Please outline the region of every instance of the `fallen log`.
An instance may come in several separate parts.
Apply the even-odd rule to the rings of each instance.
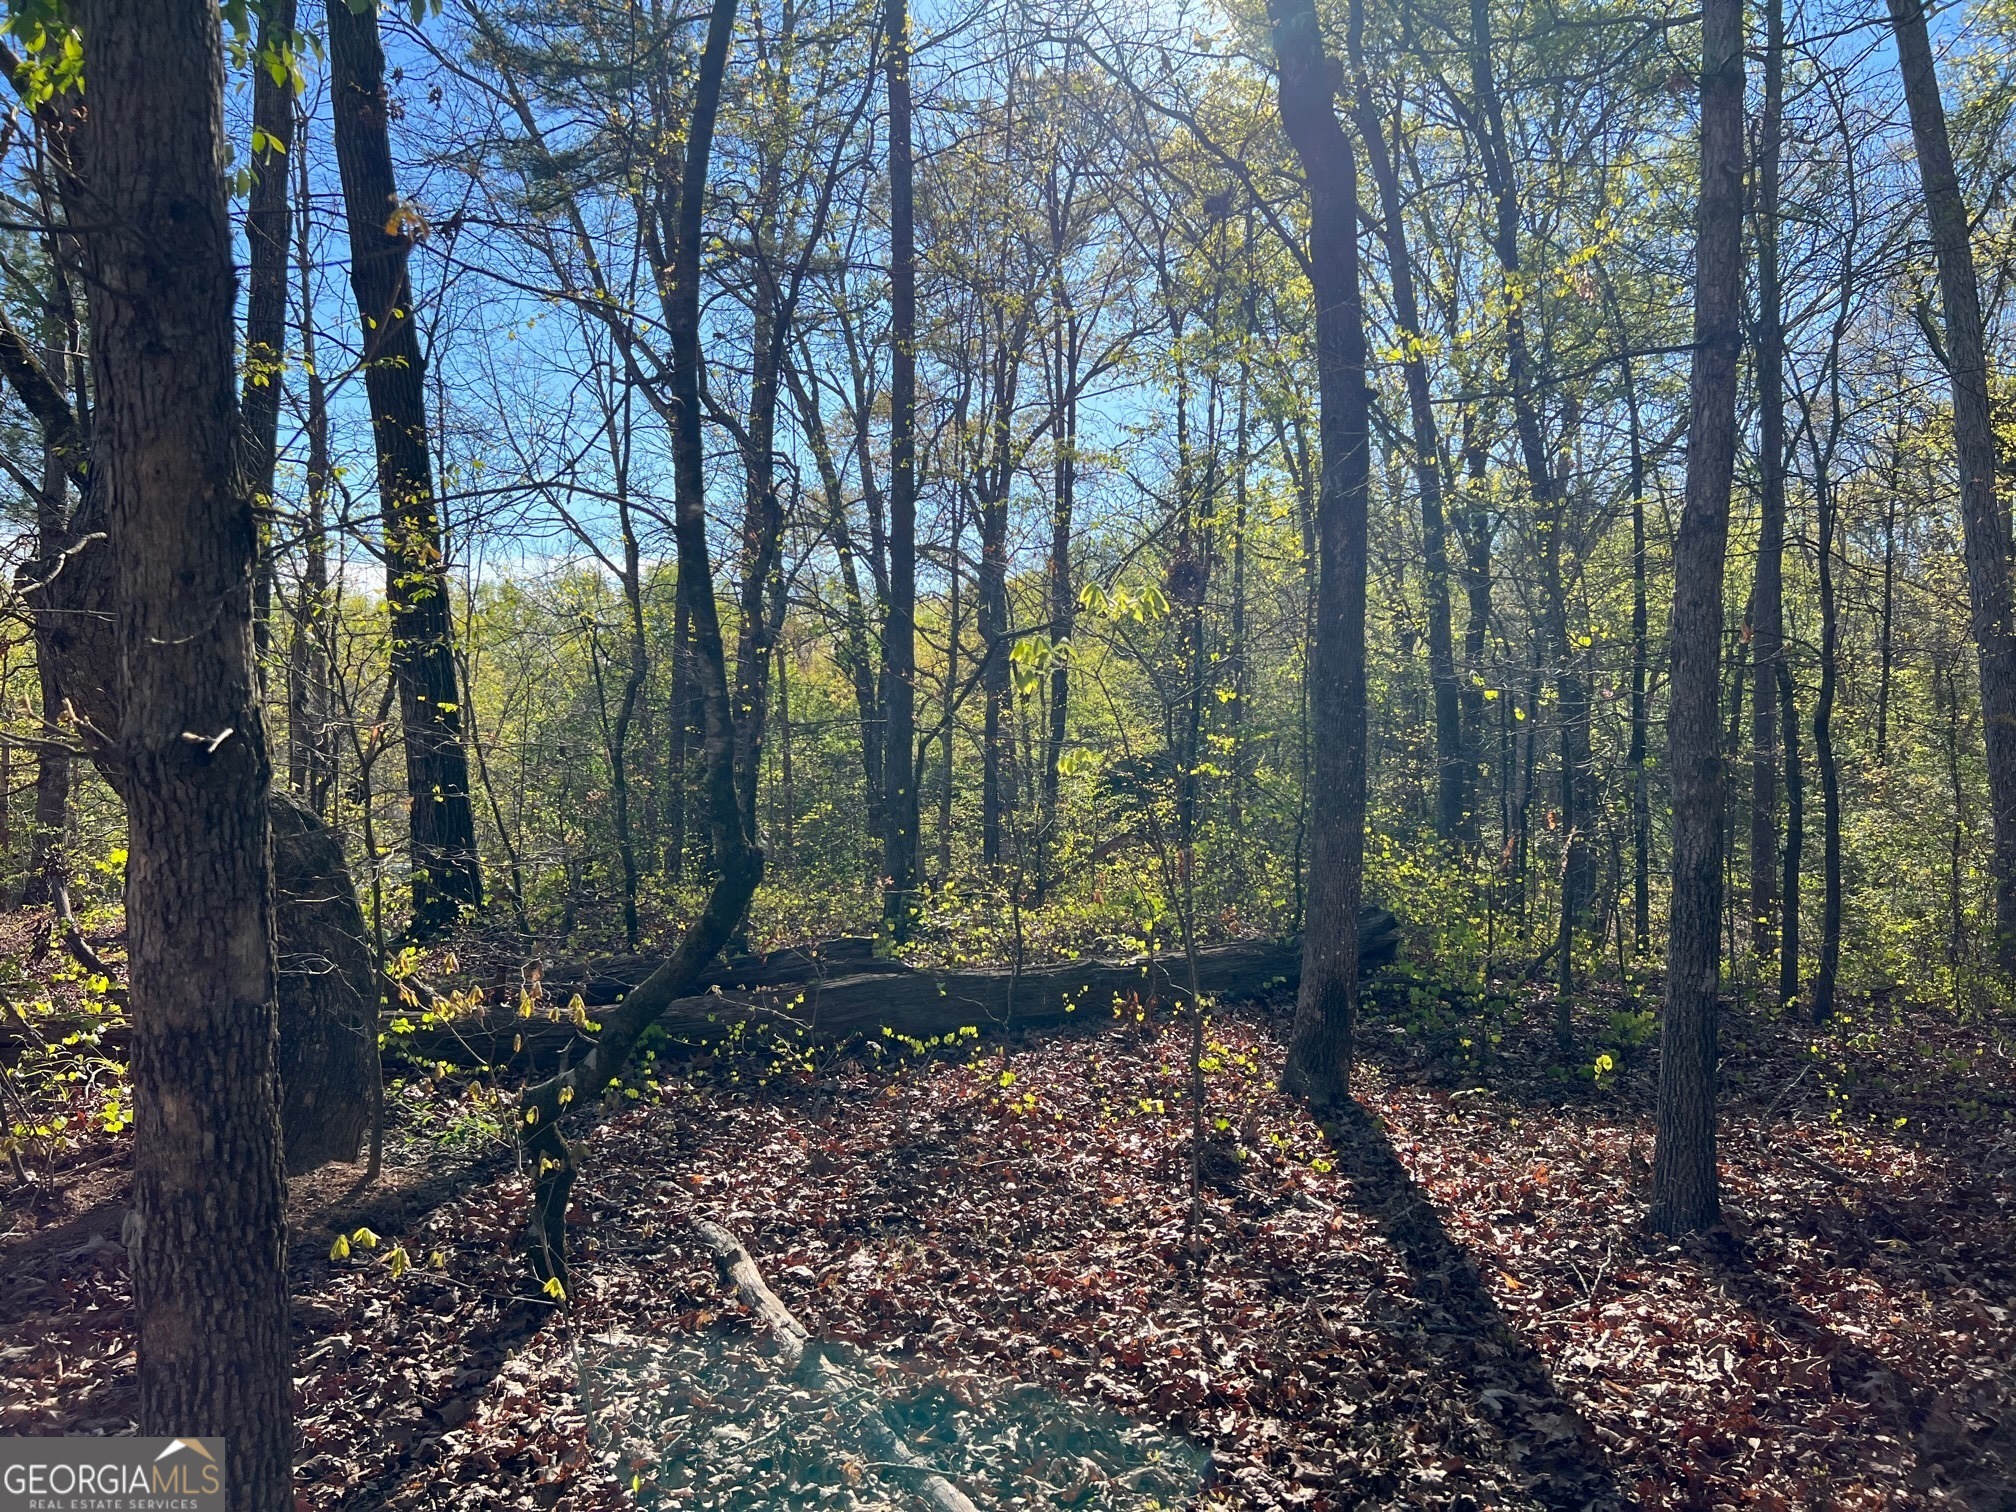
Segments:
[[[875,958],[872,937],[844,936],[803,947],[787,947],[761,954],[727,958],[709,967],[698,980],[701,988],[748,989],[786,985],[846,974],[902,974],[910,970],[902,962]],[[661,956],[630,954],[585,961],[558,961],[542,967],[537,976],[545,996],[563,1003],[578,995],[588,1007],[613,1005],[643,982],[662,962]]]
[[[800,1322],[771,1291],[745,1247],[731,1232],[707,1219],[693,1218],[692,1229],[713,1255],[724,1280],[773,1336],[787,1376],[795,1377],[805,1388],[832,1399],[837,1407],[847,1407],[843,1384]],[[939,1512],[978,1512],[969,1498],[918,1454],[889,1425],[877,1407],[848,1413],[855,1436],[862,1440],[876,1466],[893,1472],[928,1506]]]
[[[983,1031],[1040,1026],[1109,1015],[1131,1003],[1177,1003],[1187,996],[1187,970],[1180,952],[1116,961],[1089,959],[1010,970],[934,971],[877,963],[877,970],[780,980],[782,962],[766,970],[767,980],[717,982],[710,992],[673,1001],[657,1023],[671,1041],[700,1044],[722,1039],[745,1025],[833,1043],[858,1035],[927,1042],[971,1028]],[[594,1011],[587,1006],[577,1015],[555,1007],[524,1014],[490,1008],[454,1019],[408,1012],[387,1020],[387,1047],[412,1059],[474,1065],[550,1066],[566,1048],[593,1039]],[[1294,939],[1238,942],[1197,952],[1200,991],[1218,1002],[1250,1000],[1293,987],[1300,975],[1301,946]],[[1367,908],[1361,918],[1361,972],[1390,962],[1398,950],[1399,924],[1386,910]]]

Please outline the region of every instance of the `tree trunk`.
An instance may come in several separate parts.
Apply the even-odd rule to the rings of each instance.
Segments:
[[[865,830],[872,844],[879,844],[885,832],[879,671],[870,644],[878,638],[871,623],[860,580],[856,547],[849,520],[845,491],[824,426],[816,385],[808,384],[796,364],[787,361],[782,369],[819,475],[827,513],[827,528],[837,560],[844,600],[845,622],[835,646],[834,657],[853,689],[860,728],[860,748],[864,779]]]
[[[1785,530],[1785,469],[1784,352],[1778,247],[1780,161],[1782,140],[1784,27],[1783,0],[1767,0],[1763,119],[1757,165],[1756,233],[1759,307],[1756,350],[1759,416],[1760,532],[1752,600],[1754,690],[1752,698],[1749,876],[1749,948],[1756,958],[1767,961],[1773,950],[1777,909],[1778,665],[1783,656],[1782,562]]]
[[[1723,613],[1722,597],[1735,442],[1735,407],[1742,310],[1744,27],[1741,0],[1708,0],[1703,13],[1700,168],[1693,359],[1684,507],[1675,551],[1668,750],[1673,794],[1673,853],[1651,1222],[1660,1233],[1687,1233],[1718,1221],[1716,1075],[1725,784],[1717,712]]]
[[[748,830],[738,792],[737,747],[723,638],[713,593],[705,501],[705,462],[701,421],[700,280],[704,201],[713,134],[735,22],[736,0],[714,0],[698,70],[682,180],[668,307],[678,581],[686,585],[692,635],[692,667],[704,710],[705,791],[715,875],[708,899],[667,962],[606,1017],[597,1042],[577,1067],[525,1090],[518,1125],[535,1183],[531,1234],[536,1268],[564,1292],[569,1285],[565,1224],[569,1195],[577,1175],[573,1149],[559,1132],[560,1116],[582,1090],[599,1096],[670,1001],[685,996],[740,923],[763,873],[763,857]]]
[[[297,224],[297,255],[301,293],[300,315],[308,448],[302,573],[289,648],[288,704],[290,786],[318,818],[327,820],[336,774],[336,741],[327,624],[330,609],[325,509],[332,476],[326,384],[316,359],[305,132],[299,132],[293,146],[301,190]]]
[[[1040,906],[1047,894],[1059,820],[1060,766],[1067,735],[1070,682],[1068,661],[1076,607],[1072,586],[1070,553],[1074,520],[1077,473],[1077,428],[1080,344],[1078,319],[1074,312],[1059,325],[1056,373],[1053,382],[1055,460],[1048,576],[1050,636],[1055,652],[1051,671],[1042,769],[1036,888],[1036,901]]]
[[[1398,174],[1392,159],[1362,57],[1363,2],[1352,0],[1347,38],[1355,85],[1355,121],[1379,195],[1389,279],[1412,430],[1412,461],[1419,498],[1427,587],[1427,634],[1434,713],[1437,765],[1436,835],[1445,841],[1459,838],[1467,827],[1474,802],[1473,771],[1463,752],[1459,692],[1453,645],[1451,592],[1440,445],[1426,363],[1425,331],[1415,290]]]
[[[1823,464],[1813,480],[1818,518],[1818,578],[1821,620],[1820,671],[1813,720],[1815,759],[1821,786],[1823,883],[1820,953],[1814,983],[1812,1014],[1815,1023],[1824,1023],[1833,1017],[1839,958],[1842,909],[1840,791],[1832,724],[1837,678],[1839,628],[1833,563],[1837,510],[1832,480]]]
[[[446,561],[428,450],[423,363],[406,264],[417,233],[410,212],[396,191],[388,132],[389,104],[375,6],[356,12],[347,0],[330,0],[327,10],[334,134],[351,249],[351,283],[362,327],[366,392],[371,414],[383,519],[392,669],[398,688],[406,762],[412,861],[412,931],[422,937],[452,924],[463,907],[480,907],[482,894],[456,675]]]
[[[668,785],[670,789],[663,870],[673,882],[684,881],[688,815],[691,807],[690,747],[693,722],[692,630],[687,579],[682,575],[676,580],[670,702],[668,714]]]
[[[1322,458],[1315,508],[1319,566],[1309,680],[1312,731],[1311,780],[1322,799],[1311,811],[1309,888],[1301,979],[1283,1086],[1323,1110],[1348,1101],[1357,998],[1358,910],[1361,895],[1366,796],[1365,617],[1369,477],[1368,418],[1362,296],[1358,280],[1356,160],[1333,107],[1343,73],[1324,45],[1313,0],[1273,0],[1269,9],[1278,64],[1281,120],[1307,176],[1310,200],[1308,269],[1315,298]]]
[[[277,1064],[267,755],[252,642],[252,581],[258,549],[254,510],[240,467],[234,360],[232,238],[224,178],[223,49],[216,7],[205,0],[165,0],[146,6],[87,0],[76,7],[93,107],[80,154],[98,218],[116,229],[90,238],[92,352],[98,391],[92,478],[103,494],[113,548],[129,859],[126,904],[136,1120],[133,1206],[126,1227],[138,1331],[140,1431],[149,1434],[226,1434],[230,1506],[272,1512],[289,1502],[292,1454],[284,1178]]]
[[[240,404],[246,444],[245,464],[261,528],[260,551],[254,581],[254,636],[262,663],[270,643],[273,575],[271,532],[279,408],[284,366],[290,242],[289,182],[296,115],[292,76],[276,78],[262,60],[270,50],[282,47],[295,32],[296,0],[274,0],[259,10],[258,57],[253,68],[252,126],[257,138],[252,154],[253,179],[245,224],[248,253],[245,347]]]
[[[1780,877],[1778,999],[1781,1006],[1796,1002],[1799,991],[1801,930],[1801,870],[1803,850],[1805,785],[1798,740],[1799,726],[1795,684],[1788,660],[1780,655],[1777,676],[1779,726],[1784,738],[1784,767],[1786,798],[1786,828]]]
[[[889,601],[884,630],[883,672],[886,712],[883,740],[884,793],[883,878],[885,927],[896,941],[906,938],[916,903],[920,819],[915,767],[916,591],[916,318],[910,27],[906,0],[885,0],[885,63],[889,104],[891,355],[890,483],[888,536]]]
[[[1941,289],[1959,471],[1964,553],[1970,589],[1971,626],[1977,649],[1993,830],[1997,961],[2004,975],[2016,975],[2016,588],[2012,588],[2010,528],[1996,489],[1995,453],[1979,292],[1969,237],[1969,216],[1959,190],[1922,0],[1888,0]]]
[[[1649,743],[1649,629],[1647,541],[1645,506],[1646,463],[1634,365],[1627,355],[1622,370],[1629,419],[1632,570],[1630,731],[1627,758],[1632,780],[1631,809],[1632,849],[1633,955],[1643,958],[1650,950],[1650,801],[1648,767]]]

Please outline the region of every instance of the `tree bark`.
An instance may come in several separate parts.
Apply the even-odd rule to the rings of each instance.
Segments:
[[[374,5],[359,14],[346,0],[330,0],[327,10],[334,134],[351,249],[351,283],[362,327],[365,385],[371,416],[383,520],[392,670],[398,689],[406,764],[412,865],[412,933],[422,937],[453,924],[461,908],[481,906],[482,892],[453,648],[453,629],[443,539],[427,443],[423,358],[413,311],[408,259],[419,232],[396,190],[389,140],[390,103]]]
[[[883,906],[885,928],[896,941],[906,937],[916,905],[920,815],[915,769],[916,600],[916,312],[910,22],[906,0],[884,0],[885,62],[889,107],[888,161],[890,204],[891,364],[890,480],[888,537],[889,590],[884,629],[882,665],[885,712],[882,746],[884,783]]]
[[[2012,587],[2010,527],[1996,489],[1995,452],[1979,291],[1970,241],[1969,215],[1960,193],[1922,0],[1888,0],[1941,290],[1959,472],[1964,555],[1970,590],[1971,625],[1976,645],[1993,828],[1997,961],[2004,975],[2016,975],[2016,587]]]
[[[97,408],[92,472],[112,535],[129,855],[126,903],[136,1119],[133,1206],[126,1228],[139,1340],[139,1423],[144,1434],[225,1434],[231,1507],[272,1512],[290,1503],[291,1436],[284,1174],[279,1110],[267,757],[252,638],[256,519],[242,470],[234,364],[232,237],[224,179],[223,50],[216,7],[205,0],[165,0],[144,7],[88,0],[76,7],[92,104],[81,157],[98,220],[109,224],[88,241]]]
[[[1717,715],[1726,545],[1734,460],[1737,363],[1741,342],[1742,282],[1744,27],[1741,0],[1708,0],[1704,10],[1694,341],[1684,507],[1674,558],[1668,746],[1673,796],[1673,858],[1650,1225],[1662,1233],[1686,1233],[1709,1227],[1718,1219],[1716,1074],[1725,783]]]
[[[1369,477],[1368,417],[1362,296],[1358,279],[1356,159],[1333,108],[1343,71],[1325,48],[1313,0],[1271,0],[1269,11],[1278,66],[1281,120],[1306,174],[1310,204],[1308,267],[1316,307],[1321,453],[1315,524],[1319,563],[1308,691],[1312,729],[1311,781],[1322,798],[1311,814],[1309,888],[1296,1016],[1282,1084],[1321,1111],[1348,1102],[1358,990],[1357,962],[1366,796],[1365,616]]]

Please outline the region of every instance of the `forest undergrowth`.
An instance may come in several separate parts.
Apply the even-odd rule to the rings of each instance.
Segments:
[[[1644,1229],[1655,1066],[1637,999],[1595,990],[1578,1007],[1581,1064],[1561,1067],[1542,990],[1509,985],[1478,999],[1400,967],[1368,993],[1357,1116],[1325,1132],[1276,1090],[1287,1005],[1235,1006],[1209,1019],[1199,1201],[1190,1205],[1189,1020],[1174,1005],[1140,1004],[1097,1028],[906,1050],[862,1044],[809,1054],[755,1046],[659,1061],[595,1110],[576,1196],[578,1294],[563,1308],[541,1294],[520,1248],[530,1186],[515,1167],[495,1091],[450,1067],[406,1067],[391,1087],[387,1177],[370,1193],[341,1165],[295,1181],[292,1201],[300,1508],[904,1506],[831,1407],[783,1378],[690,1227],[707,1216],[735,1233],[862,1400],[878,1404],[982,1506],[1997,1508],[2016,1504],[2016,1148],[2007,1033],[1899,1001],[1859,1004],[1827,1029],[1736,1012],[1725,1027],[1724,1227],[1681,1245]],[[123,1246],[125,1126],[84,1117],[57,1169],[11,1180],[0,1247],[0,1432],[130,1432],[135,1358]]]

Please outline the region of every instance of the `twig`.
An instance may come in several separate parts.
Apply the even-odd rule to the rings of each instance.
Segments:
[[[733,1285],[744,1304],[761,1320],[777,1344],[788,1374],[795,1374],[808,1389],[840,1398],[843,1386],[804,1327],[770,1289],[745,1247],[730,1230],[697,1215],[690,1219],[695,1233],[713,1254],[726,1282]],[[877,1407],[864,1409],[854,1426],[870,1450],[872,1467],[894,1470],[928,1506],[939,1512],[979,1512],[967,1496],[913,1450],[889,1426]]]
[[[1810,1061],[1779,1091],[1759,1120],[1754,1136],[1755,1145],[1761,1152],[1764,1148],[1764,1137],[1778,1109],[1811,1069]]]

